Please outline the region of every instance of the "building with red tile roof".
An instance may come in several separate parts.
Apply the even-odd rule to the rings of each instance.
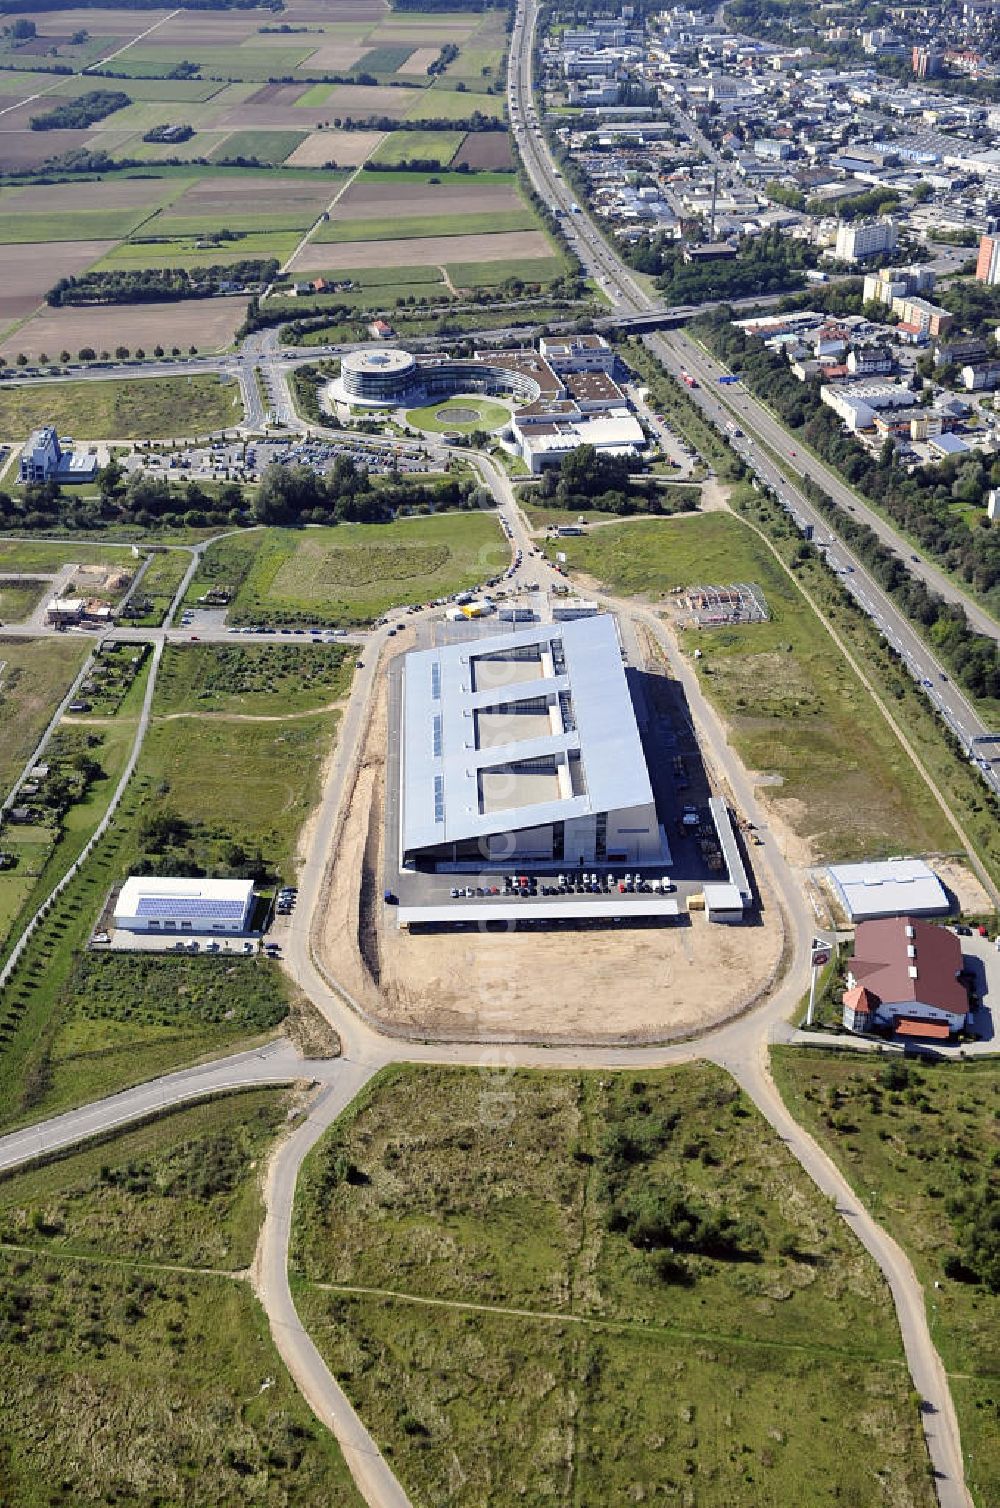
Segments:
[[[857,926],[853,956],[847,962],[847,989],[842,996],[844,1025],[851,1030],[863,1031],[878,1027],[889,1028],[903,1036],[941,1036],[962,1030],[969,1010],[968,992],[960,976],[963,968],[960,940],[951,930],[908,916],[897,916],[863,922]]]

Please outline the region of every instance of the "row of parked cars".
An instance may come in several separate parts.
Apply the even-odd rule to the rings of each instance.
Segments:
[[[577,894],[670,893],[677,888],[669,876],[646,878],[638,873],[629,872],[619,877],[612,873],[582,872],[578,874],[560,874],[551,879],[542,880],[533,875],[515,874],[503,875],[501,884],[473,886],[452,886],[450,893],[452,898],[476,898],[494,896],[518,896],[523,898]]]

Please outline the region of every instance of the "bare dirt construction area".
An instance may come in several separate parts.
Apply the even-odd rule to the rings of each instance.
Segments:
[[[354,168],[363,164],[384,139],[386,133],[366,131],[339,131],[334,129],[316,131],[299,144],[283,164],[287,167],[320,167],[329,162],[334,162],[340,167]],[[333,196],[327,189],[328,198]]]
[[[578,931],[531,931],[413,935],[397,930],[394,909],[380,904],[388,682],[383,674],[358,765],[357,779],[335,844],[330,887],[320,906],[316,947],[325,969],[371,1015],[395,1032],[416,1036],[595,1042],[665,1040],[699,1031],[744,1009],[773,976],[780,960],[783,937],[776,904],[762,883],[763,926],[711,926],[702,916],[657,928]],[[412,647],[409,629],[398,648],[396,654]]]
[[[462,263],[548,258],[553,254],[544,234],[538,230],[463,236],[403,238],[380,242],[307,243],[296,259],[296,271],[333,271],[364,266],[440,266],[443,262]]]
[[[963,862],[952,859],[931,857],[929,862],[945,887],[957,900],[963,914],[976,916],[989,914],[993,908],[991,901],[980,881]]]
[[[480,131],[467,134],[451,165],[453,169],[464,165],[473,170],[506,170],[512,167],[513,161],[509,137],[505,131]]]
[[[381,219],[388,211],[399,217],[496,213],[525,210],[524,203],[513,188],[503,185],[403,184],[398,182],[386,183],[366,181],[353,183],[338,201],[332,216],[335,221]],[[349,136],[362,133],[342,133]]]
[[[116,243],[112,241],[69,241],[43,244],[31,243],[0,245],[0,326],[31,313],[41,302],[46,292],[62,277],[79,273],[108,253]]]
[[[117,344],[150,352],[159,344],[168,351],[177,346],[185,353],[192,344],[202,352],[228,347],[246,312],[247,298],[227,298],[82,308],[43,308],[23,326],[0,343],[0,355],[9,358],[21,353],[33,358],[44,352],[51,356],[65,349],[73,354],[87,346],[97,352],[114,350]],[[20,248],[0,248],[0,280],[2,284],[3,251]],[[3,312],[3,300],[0,294],[0,316]]]

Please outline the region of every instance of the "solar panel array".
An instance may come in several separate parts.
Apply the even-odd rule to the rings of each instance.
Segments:
[[[245,907],[242,899],[234,898],[143,896],[138,901],[136,914],[145,918],[165,919],[241,921],[244,915]]]

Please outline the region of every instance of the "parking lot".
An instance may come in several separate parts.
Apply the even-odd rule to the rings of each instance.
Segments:
[[[346,458],[375,475],[388,474],[393,468],[384,451],[371,448],[360,441],[331,442],[287,437],[258,441],[248,440],[220,441],[199,446],[168,451],[135,451],[123,458],[122,464],[127,473],[142,472],[176,481],[181,478],[236,483],[257,481],[269,465],[305,466],[321,474],[329,473],[339,459]],[[404,475],[420,475],[436,468],[417,449],[402,448],[393,454],[397,470]]]

